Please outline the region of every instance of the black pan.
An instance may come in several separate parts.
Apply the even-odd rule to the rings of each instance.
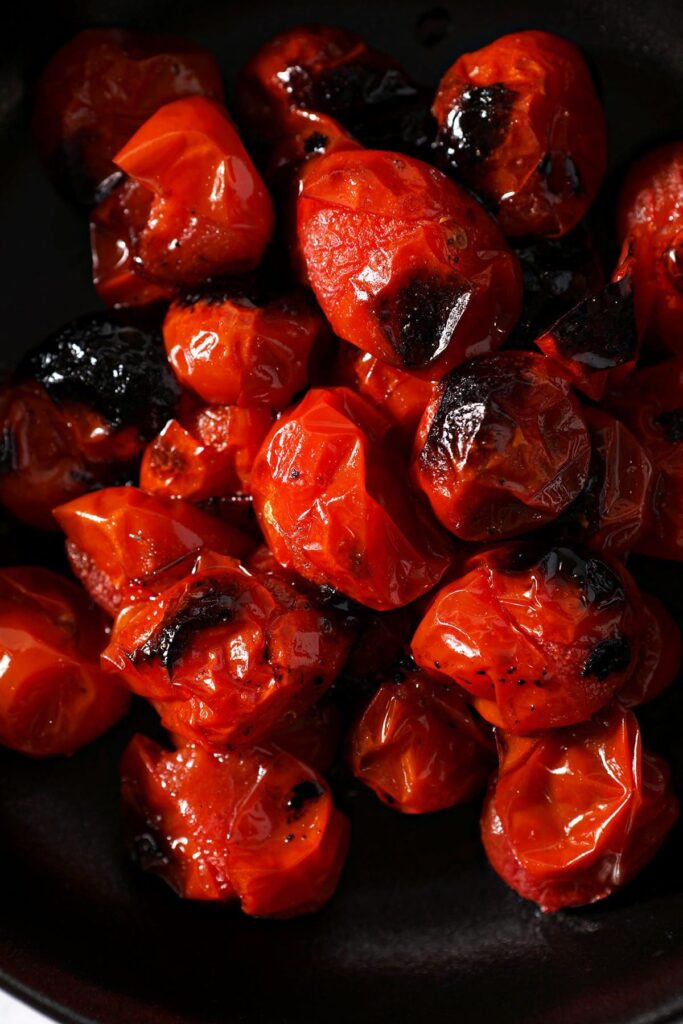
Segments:
[[[338,894],[325,912],[291,923],[253,922],[228,909],[182,903],[155,881],[138,877],[121,857],[117,817],[117,758],[135,728],[154,728],[153,716],[138,708],[130,720],[73,759],[34,763],[7,752],[0,753],[0,983],[59,1020],[105,1024],[352,1024],[425,1021],[464,1024],[640,1024],[683,1020],[683,835],[679,827],[653,865],[621,895],[593,908],[546,917],[508,891],[490,870],[480,849],[475,806],[415,819],[395,815],[368,794],[345,789],[340,796],[355,828],[350,858]],[[52,50],[78,28],[93,24],[121,24],[183,33],[218,52],[228,81],[249,52],[274,32],[301,21],[328,21],[356,28],[372,43],[397,55],[418,78],[434,83],[456,54],[513,29],[539,27],[565,34],[583,46],[602,80],[609,122],[613,174],[605,190],[607,212],[620,167],[646,145],[683,132],[683,9],[679,1],[554,3],[450,0],[430,9],[428,0],[354,0],[311,2],[173,3],[120,0],[98,3],[53,4],[50,16],[40,15],[41,5],[4,13],[1,41],[0,110],[3,131],[0,200],[3,257],[0,320],[6,362],[64,320],[94,306],[84,223],[51,190],[30,151],[27,128],[31,79]],[[649,744],[672,761],[683,790],[683,700],[674,690],[642,716]],[[681,615],[680,571],[643,560],[635,564],[636,575]],[[7,560],[36,559],[52,545],[12,531],[0,539]]]

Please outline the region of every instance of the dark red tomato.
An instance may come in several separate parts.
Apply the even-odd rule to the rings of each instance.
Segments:
[[[437,391],[436,384],[391,366],[374,356],[351,345],[340,343],[334,374],[334,383],[349,387],[376,406],[395,426],[395,435],[402,446],[410,451],[422,415]]]
[[[445,165],[493,207],[506,236],[561,236],[581,220],[598,192],[607,164],[605,117],[589,71],[579,50],[565,39],[540,31],[525,31],[501,37],[480,50],[460,56],[440,82],[433,108],[439,126],[438,145]]]
[[[179,380],[209,402],[234,405],[263,405],[279,410],[286,407],[295,395],[307,385],[309,360],[314,344],[324,342],[327,331],[325,321],[309,296],[300,290],[271,297],[262,288],[250,281],[230,281],[210,284],[172,303],[165,320],[163,330],[168,357]]]
[[[286,714],[302,714],[320,698],[344,665],[351,638],[340,628],[341,622],[331,609],[321,610],[308,592],[298,591],[294,585],[271,575],[254,576],[232,558],[209,556],[200,560],[193,573],[165,590],[160,596],[124,610],[119,616],[102,661],[116,671],[133,691],[154,701],[164,726],[171,732],[203,745],[221,748],[254,741],[275,731]]]
[[[303,713],[298,715],[288,712],[269,738],[269,744],[287,752],[315,770],[323,774],[329,771],[335,759],[339,746],[341,734],[341,719],[339,709],[329,700],[322,700]]]
[[[352,729],[349,738],[349,759],[353,775],[371,788],[383,802],[403,813],[418,814],[441,810],[469,800],[483,789],[493,769],[493,746],[489,729],[474,717],[464,700],[454,688],[420,671],[409,671],[399,680],[383,682]]]
[[[465,691],[484,718],[510,732],[523,733],[569,725],[587,719],[608,702],[627,681],[639,655],[642,627],[642,605],[637,587],[622,565],[576,548],[542,546],[521,542],[502,546],[473,557],[464,576],[447,584],[434,598],[413,639],[412,652],[419,666],[433,673],[435,669]]]
[[[142,868],[163,878],[181,898],[222,901],[239,900],[245,914],[269,917],[289,917],[316,910],[329,900],[337,885],[348,846],[349,830],[348,821],[333,805],[328,787],[315,771],[283,751],[273,748],[248,748],[219,754],[188,746],[173,754],[140,734],[126,747],[121,766],[124,829],[131,854]]]
[[[645,450],[626,426],[606,412],[596,407],[586,407],[582,411],[590,432],[592,454],[586,483],[580,494],[561,516],[558,526],[596,550],[622,557],[636,546],[649,509],[652,466]]]
[[[38,149],[57,181],[80,201],[92,203],[102,182],[116,172],[112,158],[147,118],[161,106],[184,96],[203,95],[218,101],[224,99],[220,71],[213,55],[188,41],[169,36],[115,29],[91,29],[79,33],[54,55],[37,84],[34,129]]]
[[[671,784],[669,768],[663,760],[643,749],[639,727],[634,714],[614,705],[584,724],[531,737],[499,736],[500,773],[487,798],[482,819],[482,839],[491,864],[508,885],[546,911],[587,904],[604,898],[630,881],[654,855],[678,817],[678,803]]]
[[[99,655],[107,639],[106,619],[88,600],[83,591],[71,582],[44,568],[20,566],[0,570],[0,659],[2,663],[0,686],[0,744],[34,757],[69,754],[101,735],[123,715],[128,707],[129,695],[117,681],[100,670]]]
[[[623,186],[619,206],[618,228],[626,252],[631,254],[633,261],[633,280],[636,316],[640,332],[649,348],[683,355],[683,142],[676,142],[651,151],[633,165]]]
[[[677,677],[681,667],[682,651],[681,631],[663,604],[653,595],[643,594],[642,619],[642,638],[639,657],[631,676],[618,695],[619,703],[626,707],[635,707],[650,701],[661,694]]]
[[[437,584],[449,565],[449,550],[441,532],[409,490],[407,469],[399,455],[384,444],[389,423],[373,406],[347,388],[311,389],[301,403],[277,422],[263,444],[252,471],[252,490],[255,508],[262,531],[277,561],[317,584],[338,590],[360,603],[379,611],[406,605]]]
[[[610,407],[629,427],[645,449],[653,467],[650,501],[643,528],[634,550],[651,556],[679,560],[683,559],[683,359],[666,361],[658,365],[641,369],[633,373],[619,393],[610,397]]]
[[[96,491],[56,508],[55,516],[67,539],[67,550],[73,571],[97,603],[114,616],[124,607],[158,593],[190,571],[194,558],[203,549],[240,557],[248,553],[253,546],[252,540],[225,522],[187,503],[148,495],[133,487],[114,487]]]
[[[300,179],[305,175],[308,164],[319,156],[345,149],[358,149],[361,145],[333,117],[311,111],[295,109],[290,114],[287,134],[280,139],[269,152],[264,172],[266,179],[285,200],[296,199],[296,192],[291,196],[293,190],[298,190]]]
[[[307,168],[297,206],[298,239],[312,288],[337,335],[397,367],[436,380],[467,357],[497,348],[513,327],[521,311],[521,276],[519,264],[492,218],[470,196],[433,167],[397,153],[353,149],[320,157]]]
[[[140,486],[146,492],[195,502],[249,492],[251,469],[258,450],[273,421],[273,415],[266,406],[245,407],[212,405],[200,408],[181,420],[171,419],[145,450],[140,471]]]
[[[578,402],[559,367],[539,354],[507,351],[471,360],[445,378],[421,420],[416,440],[412,468],[414,481],[426,494],[438,519],[460,538],[473,542],[516,536],[553,520],[578,497],[587,480],[591,449],[589,433]]]

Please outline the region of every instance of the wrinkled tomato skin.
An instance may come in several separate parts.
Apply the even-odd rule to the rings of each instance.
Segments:
[[[140,472],[140,487],[148,493],[171,498],[180,498],[194,503],[213,498],[249,493],[251,468],[259,448],[273,421],[272,412],[266,407],[214,406],[200,407],[182,421],[174,419],[169,421],[159,435],[148,446],[143,456]]]
[[[435,585],[449,566],[449,550],[446,540],[419,501],[410,496],[406,466],[383,444],[389,424],[373,406],[347,388],[311,389],[301,403],[276,423],[260,450],[252,471],[252,490],[257,518],[268,544],[279,563],[319,585],[328,586],[373,609],[381,611],[407,605]]]
[[[672,788],[669,769],[664,761],[643,748],[638,723],[631,712],[614,705],[583,724],[526,738],[499,734],[499,772],[487,798],[482,819],[482,839],[492,867],[517,893],[549,912],[599,901],[629,882],[654,855],[678,817],[678,802]]]
[[[509,236],[562,236],[582,219],[597,194],[607,165],[605,117],[588,69],[577,47],[553,34],[532,30],[504,36],[479,50],[459,57],[440,82],[433,108],[439,127],[438,146],[444,165],[492,206],[504,233]]]
[[[669,359],[657,365],[643,368],[634,372],[619,392],[610,396],[608,406],[613,413],[624,421],[644,448],[653,467],[649,502],[642,530],[633,550],[655,557],[683,561],[683,359]]]
[[[680,628],[660,600],[652,595],[643,593],[642,616],[642,639],[639,656],[631,676],[616,697],[622,706],[630,708],[639,706],[656,698],[675,681],[681,668],[682,654],[682,641]]]
[[[99,669],[99,654],[107,639],[106,618],[91,605],[84,593],[70,581],[44,568],[21,566],[0,570],[0,653],[3,669],[0,685],[0,744],[34,757],[70,754],[108,730],[127,711],[129,696],[125,689]]]
[[[520,316],[522,292],[520,266],[495,223],[476,201],[437,170],[420,161],[396,153],[367,150],[335,152],[314,161],[305,174],[297,204],[298,241],[312,288],[336,335],[392,365],[430,379],[438,379],[464,359],[499,347]]]
[[[633,280],[636,314],[640,332],[648,348],[661,353],[683,354],[683,143],[677,142],[663,146],[648,153],[632,166],[623,185],[619,203],[618,228],[626,252],[633,260]]]
[[[355,777],[370,787],[383,802],[402,813],[419,814],[441,810],[472,799],[484,788],[493,767],[493,747],[489,727],[475,719],[464,699],[451,687],[423,672],[412,670],[393,680],[383,682],[353,727],[348,740],[350,766]]]
[[[485,541],[516,536],[552,521],[578,497],[587,479],[591,450],[589,433],[579,403],[558,366],[538,354],[507,351],[484,356],[456,369],[440,384],[419,425],[412,462],[413,480],[429,499],[433,511],[444,526],[464,541]]]
[[[166,316],[163,331],[168,358],[179,380],[207,402],[235,405],[262,405],[278,410],[284,409],[308,382],[308,364],[314,344],[325,341],[327,328],[322,316],[306,293],[298,291],[270,298],[237,281],[210,285],[173,302]]]
[[[348,848],[349,828],[347,819],[333,806],[328,787],[314,770],[278,748],[255,747],[219,754],[188,746],[172,754],[144,736],[136,735],[124,753],[121,765],[121,787],[125,837],[132,856],[143,869],[161,877],[184,899],[215,901],[240,901],[243,912],[259,917],[291,917],[317,910],[330,899],[336,887]]]
[[[187,503],[149,495],[133,487],[100,489],[55,509],[56,520],[66,536],[66,547],[72,569],[93,599],[113,617],[127,605],[148,599],[188,573],[197,554],[204,549],[239,557],[248,554],[255,544],[251,539],[227,523]]]
[[[342,668],[351,641],[334,612],[317,607],[309,593],[303,593],[280,577],[251,574],[233,559],[224,557],[196,566],[193,573],[168,588],[155,599],[127,608],[117,619],[110,643],[103,655],[103,664],[116,672],[133,691],[153,701],[167,730],[188,740],[213,748],[250,743],[272,733],[287,713],[302,714],[320,698]]]
[[[478,712],[489,722],[512,733],[526,733],[570,725],[587,719],[605,705],[629,678],[640,652],[642,617],[640,593],[627,571],[617,562],[581,549],[520,542],[501,546],[472,557],[463,576],[447,584],[434,597],[412,640],[412,653],[418,665],[431,673],[438,672],[468,695]]]
[[[202,95],[220,102],[224,98],[220,72],[214,56],[188,41],[169,36],[115,29],[91,29],[79,33],[54,55],[37,84],[34,119],[34,133],[39,153],[60,185],[81,202],[90,203],[95,199],[100,185],[115,172],[113,157],[145,120],[161,106],[185,96]]]

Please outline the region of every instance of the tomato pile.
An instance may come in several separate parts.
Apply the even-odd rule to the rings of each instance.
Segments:
[[[9,516],[35,530],[62,531],[74,580],[37,565],[0,569],[0,743],[33,758],[72,753],[119,721],[134,695],[154,706],[166,739],[134,735],[121,759],[122,822],[131,857],[187,899],[238,903],[247,915],[286,917],[316,910],[333,896],[351,836],[342,804],[349,784],[363,783],[394,811],[422,815],[483,798],[482,839],[492,867],[518,893],[549,911],[600,900],[625,884],[652,858],[678,816],[668,765],[644,747],[635,709],[670,686],[681,667],[681,633],[659,598],[640,591],[633,554],[683,561],[683,142],[645,154],[624,177],[612,258],[594,240],[590,214],[608,164],[605,119],[591,72],[574,44],[542,31],[519,31],[457,58],[433,93],[351,31],[321,26],[291,29],[262,46],[238,76],[234,115],[226,110],[219,68],[211,54],[181,39],[120,30],[83,31],[54,56],[38,84],[34,125],[37,149],[57,187],[88,211],[94,288],[105,308],[64,325],[26,354],[0,390],[0,502]]]

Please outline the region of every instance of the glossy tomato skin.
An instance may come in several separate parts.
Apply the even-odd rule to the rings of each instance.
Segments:
[[[383,802],[402,813],[418,814],[441,810],[469,800],[483,789],[493,769],[493,747],[490,729],[475,717],[460,694],[452,687],[424,672],[412,670],[383,682],[351,730],[348,741],[350,766],[355,777],[370,787]]]
[[[351,641],[334,611],[316,606],[310,594],[275,576],[251,574],[232,558],[210,556],[200,559],[192,574],[166,589],[160,596],[121,612],[102,660],[135,692],[154,701],[164,726],[171,732],[213,749],[253,742],[274,732],[286,714],[302,714],[321,697],[342,668]]]
[[[631,675],[619,693],[617,699],[622,706],[632,708],[648,702],[659,696],[677,677],[681,668],[682,652],[681,631],[669,612],[659,599],[649,594],[642,594],[642,639],[639,656]]]
[[[20,566],[0,569],[0,654],[3,670],[0,686],[0,744],[34,757],[70,754],[106,731],[126,712],[129,700],[127,692],[113,679],[99,670],[99,654],[107,640],[106,618],[90,604],[85,594],[70,581],[43,567]]]
[[[678,805],[666,763],[643,748],[638,722],[632,713],[614,704],[586,723],[532,737],[521,737],[499,734],[499,774],[487,797],[482,819],[482,839],[491,864],[508,885],[546,911],[587,904],[604,898],[630,881],[654,855],[678,817]]]
[[[440,82],[433,108],[439,127],[437,144],[445,166],[493,207],[506,236],[562,236],[581,220],[597,193],[606,168],[607,152],[604,114],[588,69],[578,49],[568,41],[549,33],[531,30],[503,36],[480,50],[460,56]]]
[[[195,502],[249,492],[251,467],[262,442],[272,424],[273,416],[270,410],[263,406],[242,407],[238,406],[210,405],[195,410],[181,420],[169,420],[160,433],[148,446],[143,456],[140,472],[140,487],[148,493]]]
[[[634,371],[619,392],[610,396],[608,408],[624,421],[644,448],[651,462],[653,469],[649,503],[642,530],[633,550],[651,556],[679,560],[683,559],[683,359],[669,359],[659,364]]]
[[[126,606],[154,595],[189,572],[198,553],[204,549],[241,557],[253,548],[254,542],[243,533],[222,520],[187,503],[149,495],[133,487],[114,487],[99,490],[61,506],[55,512],[55,516],[67,539],[66,547],[73,571],[97,603],[113,616]]]
[[[515,536],[552,521],[579,495],[587,479],[591,448],[588,430],[578,402],[559,367],[539,354],[508,351],[488,355],[466,362],[441,382],[419,425],[412,462],[413,479],[429,499],[433,510],[443,525],[465,541],[484,541]]]
[[[140,734],[129,743],[121,763],[122,808],[126,838],[132,856],[143,869],[160,876],[183,898],[216,901],[239,900],[244,913],[264,917],[289,917],[317,910],[333,896],[348,848],[349,827],[347,819],[333,806],[328,786],[314,770],[283,751],[268,747],[253,747],[219,754],[188,746],[173,754]]]
[[[220,72],[214,56],[188,41],[169,36],[118,29],[91,29],[79,33],[55,54],[43,72],[37,86],[34,120],[34,133],[39,152],[59,185],[81,202],[92,203],[105,179],[117,172],[112,159],[143,122],[161,106],[183,96],[202,95],[220,102],[224,98]]]
[[[683,143],[675,142],[658,148],[648,153],[632,166],[623,185],[619,203],[618,228],[626,252],[633,258],[633,280],[636,314],[640,332],[649,348],[662,353],[683,354]]]
[[[435,585],[449,566],[449,549],[442,534],[418,500],[410,495],[406,469],[398,455],[383,444],[389,424],[373,406],[347,388],[311,389],[301,403],[276,423],[260,450],[251,475],[255,510],[264,535],[278,563],[319,585],[330,587],[369,607],[381,611],[408,604]]]
[[[298,239],[311,286],[336,335],[396,367],[435,380],[468,357],[498,348],[514,325],[521,311],[521,274],[517,260],[496,225],[477,202],[437,170],[420,161],[396,153],[353,149],[320,157],[306,171],[297,205]]]
[[[498,547],[472,557],[463,575],[437,592],[412,640],[412,653],[418,665],[427,671],[440,673],[464,691],[484,718],[511,733],[526,733],[569,725],[585,720],[605,705],[626,682],[639,656],[642,626],[640,593],[630,575],[619,563],[578,548],[519,542]]]
[[[186,295],[172,304],[164,321],[163,333],[168,357],[179,380],[207,402],[235,405],[260,405],[279,410],[285,408],[308,383],[308,364],[314,345],[324,343],[328,332],[324,319],[307,294],[301,290],[272,296],[256,282],[247,279],[212,283]]]

